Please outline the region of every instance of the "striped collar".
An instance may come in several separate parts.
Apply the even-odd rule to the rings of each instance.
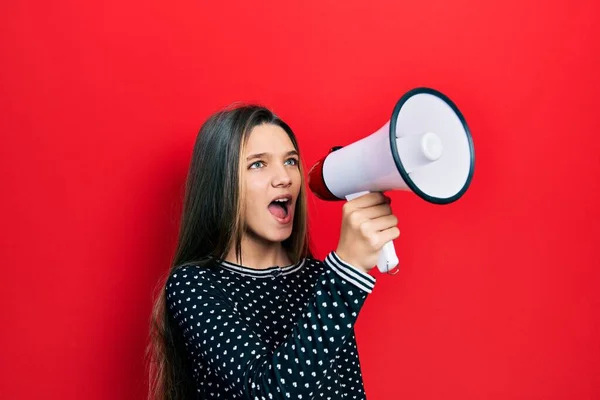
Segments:
[[[274,278],[279,276],[293,273],[301,269],[304,265],[306,261],[306,257],[296,263],[285,266],[274,266],[263,269],[257,269],[226,261],[219,261],[215,259],[218,265],[222,268],[242,275],[263,278],[269,277]]]

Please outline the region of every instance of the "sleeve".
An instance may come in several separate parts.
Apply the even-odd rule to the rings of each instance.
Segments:
[[[353,327],[363,303],[375,285],[375,278],[340,259],[334,251],[324,259],[325,269],[318,278],[309,301],[300,318],[282,342],[274,350],[262,343],[252,329],[221,292],[197,269],[183,268],[168,279],[166,287],[167,304],[174,319],[180,326],[189,351],[199,352],[204,363],[220,377],[230,390],[245,399],[311,399],[323,381],[323,377],[341,346],[353,332]]]

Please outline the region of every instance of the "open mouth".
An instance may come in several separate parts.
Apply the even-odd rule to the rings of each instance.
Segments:
[[[268,208],[272,215],[279,219],[284,219],[288,218],[291,199],[286,197],[287,198],[282,198],[274,200],[269,204]]]

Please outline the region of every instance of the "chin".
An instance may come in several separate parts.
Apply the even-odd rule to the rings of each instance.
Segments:
[[[274,243],[278,242],[282,242],[286,240],[291,236],[292,232],[292,226],[278,229],[260,230],[254,230],[248,229],[247,233],[256,240],[261,241]]]
[[[282,242],[286,240],[291,236],[292,230],[291,228],[287,229],[278,231],[280,232],[275,232],[270,235],[267,236],[268,240],[272,241],[273,242]]]
[[[259,233],[259,236],[266,240],[270,242],[282,242],[286,240],[291,236],[292,232],[292,226],[278,229],[267,230]]]

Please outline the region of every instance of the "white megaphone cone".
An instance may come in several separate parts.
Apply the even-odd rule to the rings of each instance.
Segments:
[[[412,191],[426,201],[436,204],[448,204],[460,198],[469,187],[474,172],[474,153],[473,142],[466,121],[454,103],[446,96],[438,91],[428,88],[416,88],[403,95],[394,108],[391,119],[376,132],[345,147],[334,147],[327,156],[315,164],[309,172],[309,188],[320,198],[326,200],[350,200],[369,192],[395,190],[405,190]],[[392,241],[383,246],[377,266],[381,272],[388,272],[399,264]]]

